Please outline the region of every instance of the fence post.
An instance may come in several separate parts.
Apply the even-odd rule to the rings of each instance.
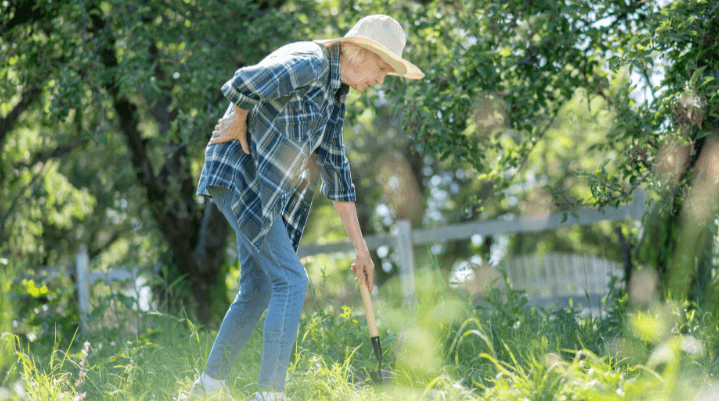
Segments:
[[[88,274],[88,265],[89,261],[87,244],[82,244],[80,250],[76,256],[76,266],[77,284],[79,305],[80,325],[82,335],[87,335],[87,316],[89,313],[89,297]]]
[[[396,221],[395,226],[397,230],[397,247],[399,255],[398,263],[400,270],[400,275],[405,302],[412,304],[414,300],[415,282],[413,252],[413,246],[411,234],[411,224],[409,220]]]
[[[647,194],[645,190],[638,189],[635,193],[634,200],[633,205],[634,203],[634,215],[632,216],[635,220],[640,221],[643,216],[645,212],[646,206]]]

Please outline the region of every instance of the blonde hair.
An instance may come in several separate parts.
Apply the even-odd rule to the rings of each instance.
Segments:
[[[348,63],[352,66],[356,68],[363,61],[365,57],[370,56],[370,51],[360,46],[350,43],[341,43],[341,54],[344,55]]]
[[[367,49],[355,44],[347,42],[343,42],[345,43],[341,43],[341,54],[352,67],[357,68],[362,61],[367,57],[372,57],[370,56],[376,55],[378,59],[381,59],[377,54]],[[388,66],[390,71],[396,71],[386,62],[384,63]],[[320,44],[328,49],[329,49],[331,45],[324,44]]]

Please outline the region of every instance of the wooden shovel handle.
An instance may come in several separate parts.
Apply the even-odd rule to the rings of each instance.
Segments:
[[[359,284],[367,320],[368,322],[370,337],[378,337],[378,332],[376,326],[370,295],[366,282],[359,283]]]

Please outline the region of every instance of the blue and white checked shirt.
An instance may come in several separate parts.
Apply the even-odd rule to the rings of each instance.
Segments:
[[[356,195],[342,140],[342,132],[349,86],[340,82],[340,44],[335,42],[329,50],[314,42],[296,42],[277,49],[256,65],[241,68],[221,89],[225,97],[241,109],[249,110],[247,120],[250,155],[245,155],[238,140],[206,145],[205,161],[196,193],[210,199],[208,187],[221,186],[233,190],[234,198],[232,208],[242,234],[259,251],[263,245],[265,236],[275,218],[282,217],[295,251],[297,251],[314,195],[319,176],[323,180],[319,191],[332,201],[356,201]],[[311,146],[321,138],[320,146],[311,154]],[[225,115],[233,111],[231,103]]]

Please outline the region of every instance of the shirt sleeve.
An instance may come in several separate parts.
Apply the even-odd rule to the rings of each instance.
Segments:
[[[225,97],[241,109],[248,110],[252,108],[261,101],[267,101],[284,95],[295,89],[301,87],[318,78],[321,67],[321,60],[311,55],[283,55],[266,58],[256,65],[244,67],[236,71],[233,78],[226,82],[221,89]]]
[[[350,168],[348,160],[346,156],[341,133],[333,138],[328,146],[324,141],[318,149],[319,157],[323,162],[320,170],[320,174],[322,181],[320,192],[329,199],[333,201],[352,202],[356,202],[356,194],[355,187],[352,181]]]

